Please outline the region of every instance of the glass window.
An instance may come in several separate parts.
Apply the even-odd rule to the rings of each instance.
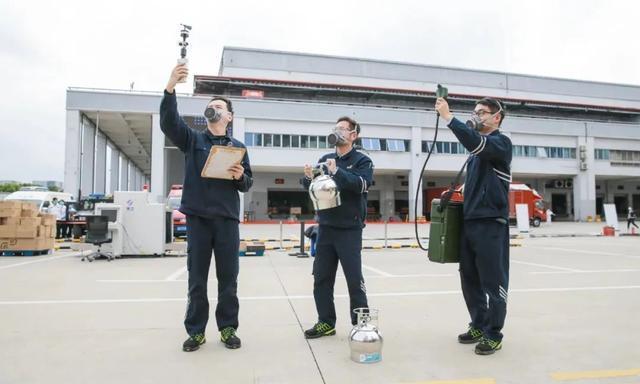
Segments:
[[[300,139],[299,135],[292,135],[291,138],[291,147],[295,148],[299,148],[300,146]]]
[[[380,139],[374,138],[362,138],[362,145],[364,149],[369,150],[377,150],[377,151],[381,150]]]
[[[271,134],[263,134],[264,142],[264,146],[267,147],[272,147],[273,145],[273,135]]]
[[[405,151],[408,152],[412,151],[411,150],[410,143],[412,142],[409,140],[404,140]]]
[[[318,147],[317,142],[318,144],[318,136],[309,136],[309,148],[316,148]]]
[[[458,151],[458,146],[457,144],[459,143],[451,143],[451,152],[452,154],[456,154],[460,153]]]
[[[256,145],[254,143],[253,137],[254,139],[254,134],[252,133],[245,133],[245,135],[244,144],[247,146],[252,146]]]
[[[289,135],[282,135],[282,147],[287,148],[291,146],[291,136]]]
[[[530,157],[537,157],[538,153],[538,147],[532,146],[527,146],[527,156]],[[546,155],[546,152],[545,153]]]
[[[273,137],[273,146],[276,147],[280,147],[281,145],[281,135],[279,134],[274,134]]]
[[[387,144],[387,150],[389,151],[400,152],[404,152],[405,150],[404,141],[402,140],[392,139],[388,139],[386,140]]]
[[[319,140],[318,145],[319,148],[327,148],[327,137],[325,136],[319,136]]]
[[[387,150],[390,151],[397,151],[397,144],[396,140],[391,139],[387,139],[386,142]]]
[[[305,135],[301,135],[301,143],[300,147],[303,148],[309,148],[309,136]]]

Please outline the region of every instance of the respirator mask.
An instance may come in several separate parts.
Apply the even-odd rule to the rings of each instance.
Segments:
[[[498,114],[499,114],[503,111],[501,103],[497,103],[499,104],[499,110],[494,113],[484,111],[483,115],[488,114],[490,115],[486,119],[482,119],[478,114],[474,112],[471,119],[466,121],[466,125],[470,128],[479,131],[483,130],[486,126],[486,122],[492,119]]]
[[[212,123],[216,123],[217,122],[221,119],[222,115],[221,111],[218,110],[212,107],[207,107],[204,112],[204,115],[208,122]]]

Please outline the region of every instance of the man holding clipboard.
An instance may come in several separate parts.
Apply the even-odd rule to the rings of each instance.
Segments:
[[[240,200],[238,192],[247,192],[253,184],[251,168],[245,145],[227,134],[227,127],[233,120],[232,102],[223,97],[213,97],[208,103],[204,114],[207,119],[207,130],[201,131],[190,129],[178,113],[175,89],[176,84],[188,75],[188,68],[183,64],[179,64],[172,70],[160,107],[160,125],[163,132],[185,155],[185,176],[180,211],[186,215],[188,250],[187,266],[189,274],[188,281],[188,301],[184,324],[189,337],[183,344],[183,352],[196,351],[205,341],[205,331],[209,315],[209,303],[207,293],[208,275],[213,252],[215,256],[215,266],[218,285],[218,297],[215,315],[222,342],[227,348],[234,349],[241,347],[241,342],[237,335],[239,306],[237,294],[237,278],[239,270],[238,252],[239,248],[239,218]]]

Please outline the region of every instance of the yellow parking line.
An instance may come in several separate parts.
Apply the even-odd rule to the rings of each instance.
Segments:
[[[431,381],[417,382],[411,384],[494,384],[496,383],[495,379],[491,378],[481,378],[479,379],[475,379],[453,380],[445,380]]]
[[[586,379],[609,378],[619,377],[632,376],[640,375],[640,369],[630,369],[626,370],[607,370],[593,371],[571,372],[560,372],[552,373],[551,376],[554,380],[562,381],[575,380]]]

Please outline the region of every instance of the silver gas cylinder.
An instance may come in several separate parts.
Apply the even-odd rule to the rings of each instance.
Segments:
[[[349,337],[349,343],[352,360],[358,363],[375,363],[381,361],[382,357],[383,338],[378,328],[378,310],[367,308],[358,308],[353,310],[357,317],[357,323],[351,331]]]

